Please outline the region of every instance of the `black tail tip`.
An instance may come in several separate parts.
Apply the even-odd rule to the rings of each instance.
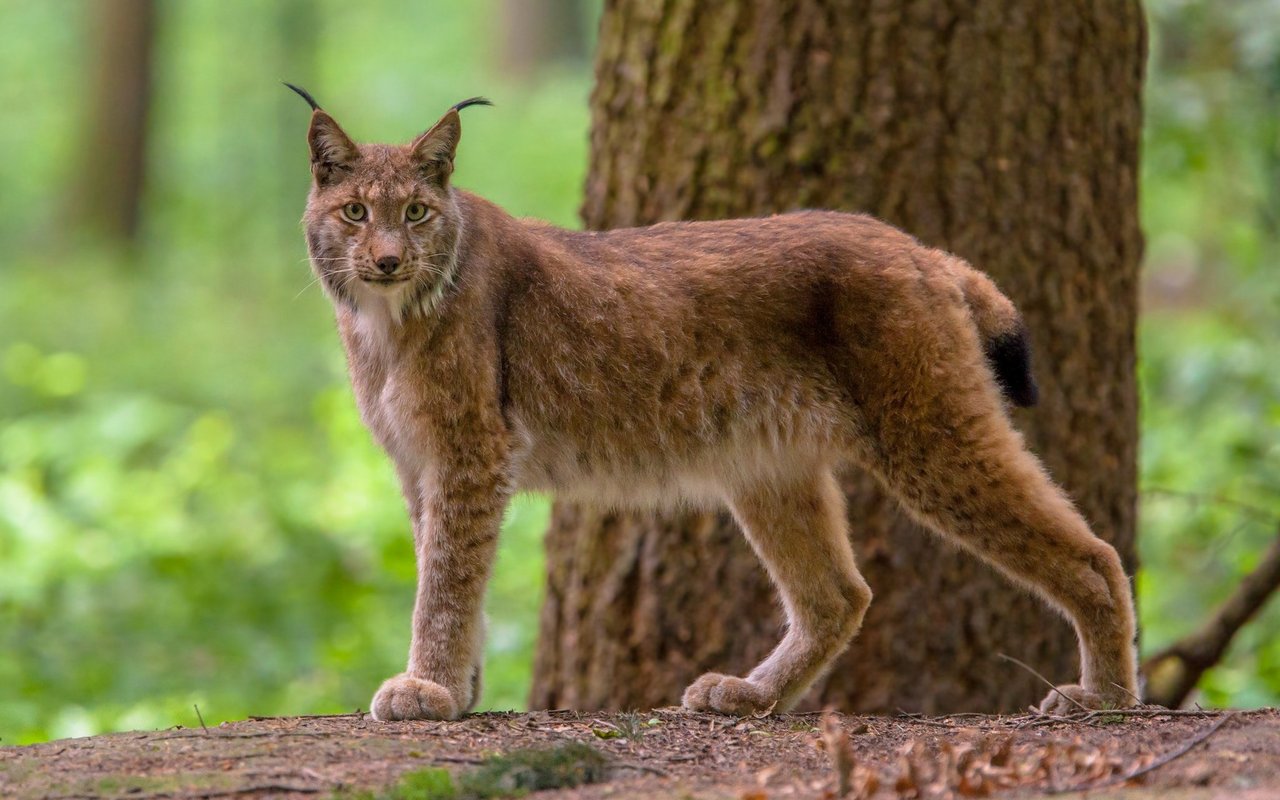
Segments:
[[[1038,402],[1039,392],[1031,368],[1031,354],[1029,338],[1026,329],[1020,326],[1017,330],[996,337],[987,343],[986,356],[1004,396],[1014,405],[1020,407],[1032,407]]]

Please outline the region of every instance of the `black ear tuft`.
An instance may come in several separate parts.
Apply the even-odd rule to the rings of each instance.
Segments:
[[[302,97],[309,105],[313,111],[321,110],[319,105],[311,95],[306,90],[287,82],[283,82],[284,85]]]
[[[459,111],[471,106],[478,105],[493,106],[494,104],[486,98],[481,96],[477,96],[462,101],[452,106],[452,111]]]

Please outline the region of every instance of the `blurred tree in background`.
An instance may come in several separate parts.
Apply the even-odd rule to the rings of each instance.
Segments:
[[[583,0],[503,0],[495,17],[500,45],[498,66],[510,80],[535,80],[543,69],[559,65],[583,69],[588,62],[585,5]]]
[[[120,728],[194,724],[193,702],[210,722],[252,714],[340,712],[364,705],[376,683],[402,665],[413,593],[413,548],[391,469],[357,422],[327,304],[311,281],[298,224],[309,177],[303,140],[308,109],[278,83],[289,79],[309,88],[361,140],[408,140],[459,98],[485,93],[499,104],[467,117],[457,180],[517,213],[575,226],[587,160],[589,65],[569,58],[525,72],[502,67],[501,2],[433,3],[208,0],[156,3],[139,222],[131,249],[92,228],[83,171],[99,91],[92,76],[101,4],[92,0],[0,0],[0,109],[0,501],[0,740],[6,744]],[[1146,648],[1156,649],[1187,631],[1227,594],[1273,538],[1280,506],[1280,272],[1276,270],[1280,143],[1280,0],[1147,0],[1152,35],[1141,195],[1148,246],[1139,341],[1142,439],[1139,590]],[[490,597],[489,663],[482,707],[515,708],[525,703],[542,585],[546,499],[526,498],[512,508]],[[1280,610],[1272,604],[1201,684],[1203,703],[1254,705],[1280,701]],[[586,4],[581,31],[594,32],[595,4]],[[1247,515],[1220,496],[1252,506]]]
[[[137,235],[141,212],[147,126],[150,114],[152,56],[156,14],[153,0],[102,0],[92,8],[93,56],[86,71],[86,84],[93,87],[89,100],[92,116],[81,153],[78,190],[70,195],[76,201],[70,211],[81,216],[87,228],[105,240],[130,241]]]

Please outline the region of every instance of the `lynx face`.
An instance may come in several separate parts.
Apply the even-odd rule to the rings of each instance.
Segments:
[[[435,126],[406,146],[356,145],[325,111],[315,110],[308,135],[314,180],[304,219],[311,262],[323,285],[334,300],[365,311],[386,313],[397,319],[416,309],[429,310],[454,278],[461,219],[449,181],[460,130],[456,110],[449,111]]]
[[[335,170],[335,180],[313,187],[305,219],[312,264],[329,292],[337,299],[366,309],[371,303],[386,302],[397,314],[439,295],[452,279],[456,262],[454,255],[460,224],[456,203],[447,188],[423,173],[406,148],[363,146],[347,171]]]

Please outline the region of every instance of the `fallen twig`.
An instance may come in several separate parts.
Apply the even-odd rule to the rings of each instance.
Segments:
[[[132,800],[202,800],[206,798],[233,796],[266,792],[281,793],[314,794],[326,791],[326,787],[297,786],[293,785],[268,783],[225,789],[212,789],[201,791],[176,793],[172,792],[138,793],[127,795]],[[63,795],[59,796],[50,796],[48,800],[82,800],[99,797],[99,795]]]
[[[366,716],[365,712],[359,711],[342,714],[307,714],[280,716],[264,716],[250,715],[247,719],[251,721],[297,720],[298,719],[325,719],[362,718]]]
[[[1000,653],[996,655],[1002,659],[1013,663],[1021,667],[1045,683],[1052,691],[1056,692],[1064,698],[1079,708],[1086,712],[1090,710],[1078,701],[1063,692],[1043,675],[1029,665],[1022,661],[1006,654]]]
[[[1089,723],[1101,719],[1113,719],[1117,717],[1151,718],[1162,717],[1218,717],[1227,712],[1215,710],[1181,710],[1145,706],[1138,708],[1099,710],[1057,715],[1034,711],[1020,716],[990,715],[971,713],[933,717],[907,714],[897,718],[900,722],[924,724],[948,730],[963,730],[1021,729],[1047,727],[1051,725]],[[972,721],[966,722],[958,721],[967,718]],[[956,720],[953,724],[947,720]]]
[[[1209,710],[1185,710],[1149,707],[1106,710],[1094,710],[1083,713],[1076,713],[1064,715],[1032,714],[1015,721],[1011,720],[1016,728],[1042,727],[1057,724],[1071,724],[1091,721],[1102,718],[1115,717],[1138,717],[1142,718],[1161,717],[1216,717],[1225,713],[1221,711]]]
[[[1112,685],[1133,699],[1138,706],[1142,706],[1144,703],[1143,699],[1135,693],[1127,688],[1117,683],[1112,682]]]
[[[205,798],[254,794],[265,792],[282,792],[306,794],[315,794],[326,790],[326,787],[300,786],[288,784],[274,784],[268,783],[223,790],[211,790],[202,792],[171,795],[166,797],[186,799]],[[167,795],[155,795],[160,798]]]
[[[916,712],[908,712],[900,708],[898,710],[899,716],[910,718],[922,718],[938,720],[967,718],[974,717],[988,718],[1004,716],[999,714],[991,714],[984,712],[960,712],[931,716]]]
[[[245,733],[231,733],[211,732],[207,730],[203,733],[187,732],[169,734],[153,737],[157,739],[196,738],[208,737],[215,739],[241,739],[279,737],[322,737],[345,736],[350,735],[342,732],[300,731],[269,731]]]
[[[1066,792],[1089,791],[1121,785],[1166,765],[1189,752],[1214,734],[1230,720],[1238,716],[1238,711],[1225,714],[1180,746],[1148,764],[1121,775],[1097,783],[1067,788],[1049,790],[1049,794],[1057,794]]]
[[[975,724],[958,722],[953,724],[939,719],[934,719],[926,717],[910,717],[903,720],[909,722],[923,724],[943,729],[956,731],[965,729],[976,730],[981,730],[985,728],[982,724]],[[989,721],[998,724],[1001,720],[997,718]]]

